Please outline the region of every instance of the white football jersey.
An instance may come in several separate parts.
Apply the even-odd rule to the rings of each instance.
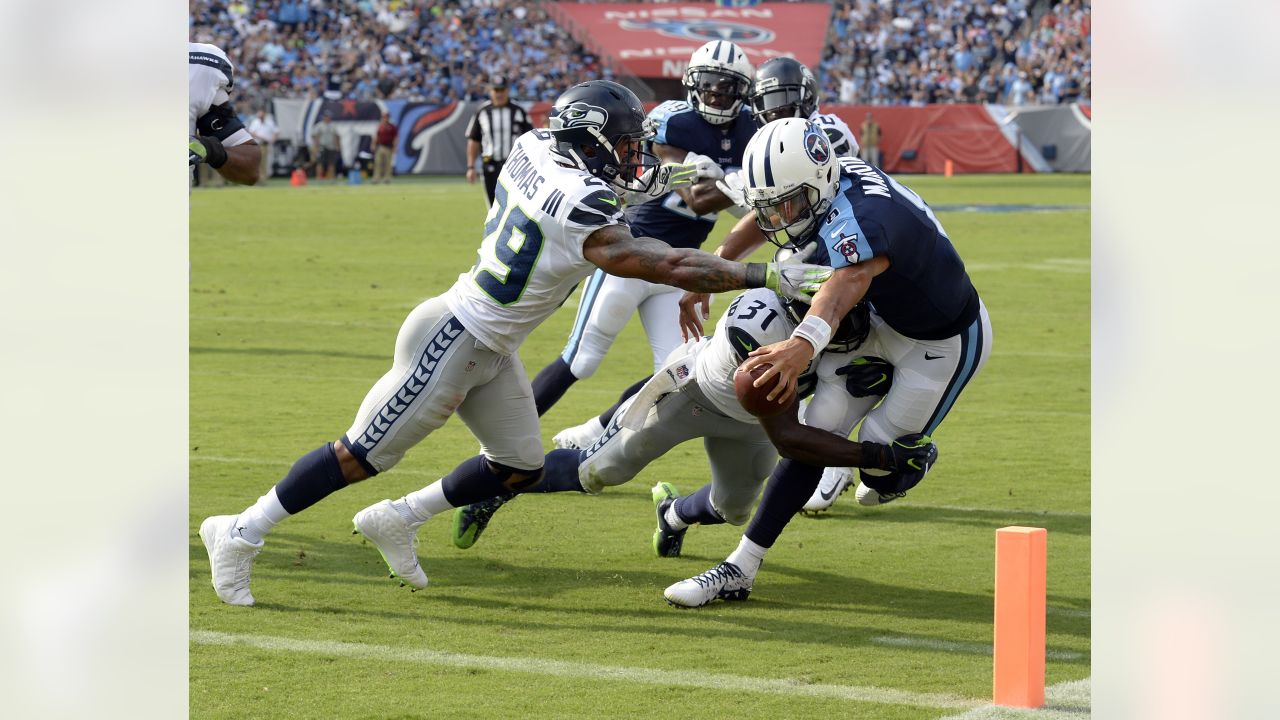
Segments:
[[[860,146],[847,124],[835,114],[825,114],[815,111],[808,119],[821,127],[831,143],[832,151],[839,157],[857,157]]]
[[[552,152],[552,136],[544,130],[533,130],[518,138],[497,180],[494,201],[487,216],[476,265],[461,275],[446,295],[450,311],[489,348],[501,354],[513,354],[532,330],[559,308],[579,283],[596,269],[583,255],[584,240],[601,227],[624,223],[622,202],[611,186],[579,169],[558,165]]]
[[[741,422],[758,423],[757,419],[741,407],[737,399],[734,377],[737,368],[750,352],[759,347],[788,339],[796,326],[784,308],[777,293],[764,287],[746,291],[733,300],[728,309],[718,322],[714,335],[701,341],[695,349],[695,377],[699,388],[721,413]]]
[[[229,103],[234,81],[233,66],[224,52],[215,45],[189,42],[189,135],[196,135],[198,123],[209,115],[212,109]],[[242,126],[223,136],[222,130],[227,123],[221,118],[208,118],[198,134],[217,136],[225,147],[233,147],[252,140],[252,136]],[[232,124],[239,125],[238,121]]]

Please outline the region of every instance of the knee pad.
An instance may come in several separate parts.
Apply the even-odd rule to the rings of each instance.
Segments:
[[[713,496],[710,500],[711,508],[728,524],[734,526],[743,526],[752,516],[750,503],[745,507],[736,512],[727,512],[716,503]]]
[[[486,457],[486,465],[489,471],[495,475],[506,489],[513,493],[520,493],[532,487],[542,480],[544,471],[542,467],[532,470],[517,468],[499,463]]]

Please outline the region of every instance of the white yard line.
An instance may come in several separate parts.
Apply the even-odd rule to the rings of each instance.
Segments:
[[[824,698],[861,702],[949,709],[969,709],[981,706],[981,701],[949,694],[912,692],[881,687],[822,684],[809,684],[801,680],[788,678],[766,678],[690,671],[602,665],[549,659],[471,655],[419,648],[405,648],[384,645],[290,638],[193,630],[190,637],[192,643],[201,645],[242,646],[277,652],[287,652],[367,660],[525,673],[579,679],[629,682],[667,687],[675,686],[722,692],[755,692],[779,695]]]
[[[873,644],[896,647],[913,648],[968,654],[980,654],[991,655],[993,651],[992,644],[953,641],[930,638],[899,636],[874,636],[869,639]],[[1084,657],[1083,653],[1072,651],[1063,651],[1046,649],[1046,659],[1062,661],[1077,660]]]
[[[1080,720],[1091,717],[1091,678],[1085,678],[1081,680],[1071,681],[1048,687],[1045,694],[1046,703],[1045,707],[1038,709],[1011,708],[988,705],[959,714],[946,716],[940,720]]]

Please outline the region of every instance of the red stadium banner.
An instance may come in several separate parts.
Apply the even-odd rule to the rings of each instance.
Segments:
[[[711,3],[625,4],[556,2],[546,4],[553,13],[584,46],[619,63],[631,74],[643,78],[681,78],[693,52],[708,41],[729,40],[739,45],[754,66],[774,57],[785,56],[793,57],[810,68],[816,68],[820,60],[832,9],[830,3],[775,3],[746,7],[720,7]]]

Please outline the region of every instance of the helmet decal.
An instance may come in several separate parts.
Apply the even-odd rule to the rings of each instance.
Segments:
[[[598,130],[608,122],[608,112],[602,108],[583,102],[574,102],[560,109],[556,116],[561,128],[566,129],[581,127],[593,127]]]
[[[826,163],[832,154],[830,144],[824,133],[819,130],[816,125],[810,124],[807,129],[803,141],[806,152],[811,160],[818,164]]]

